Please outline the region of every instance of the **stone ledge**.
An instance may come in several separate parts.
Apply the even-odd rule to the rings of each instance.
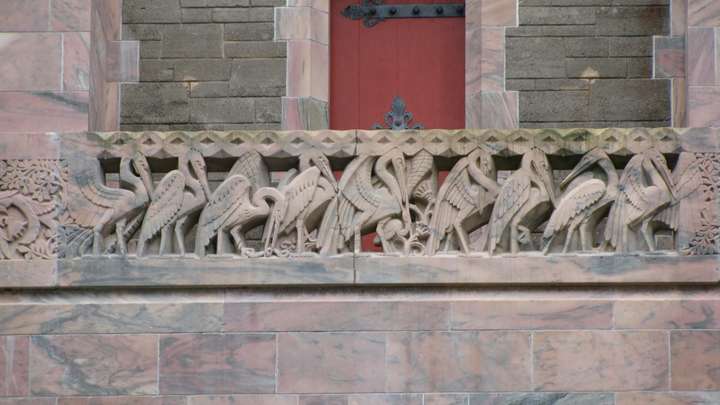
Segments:
[[[701,256],[647,255],[607,255],[504,256],[447,256],[425,257],[375,256],[351,256],[242,259],[238,258],[207,258],[201,261],[195,257],[178,258],[147,258],[143,259],[114,257],[32,261],[11,260],[0,263],[0,283],[4,288],[15,289],[39,288],[124,287],[142,288],[173,287],[195,288],[199,287],[318,286],[328,285],[361,286],[407,286],[432,285],[455,286],[566,286],[589,285],[709,285],[720,283],[720,257],[716,255]]]

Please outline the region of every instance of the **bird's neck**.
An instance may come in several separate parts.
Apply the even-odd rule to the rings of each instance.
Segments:
[[[127,158],[122,158],[120,165],[120,171],[119,175],[121,184],[127,184],[131,190],[135,193],[136,197],[140,199],[144,197],[148,197],[148,191],[145,186],[141,178],[134,174],[131,169],[131,159]]]
[[[608,193],[613,195],[617,194],[618,190],[619,181],[619,177],[615,168],[611,161],[605,159],[600,161],[600,166],[606,174],[607,178],[607,187]]]
[[[202,187],[197,177],[196,178],[197,174],[190,170],[190,164],[188,160],[183,159],[183,160],[179,166],[179,170],[182,172],[185,177],[185,184],[192,194],[196,197],[202,194]]]

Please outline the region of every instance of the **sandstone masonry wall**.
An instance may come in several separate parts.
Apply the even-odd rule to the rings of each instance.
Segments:
[[[652,80],[653,35],[669,35],[669,0],[519,0],[519,27],[506,29],[507,62],[507,90],[520,90],[519,108],[521,127],[646,127],[668,126],[670,122],[670,82],[666,80]]]
[[[82,131],[88,129],[88,93],[90,85],[89,62],[90,36],[90,0],[2,0],[0,4],[0,120],[0,133],[7,132]]]
[[[140,40],[140,83],[122,85],[121,126],[125,129],[154,129],[163,130],[186,129],[276,129],[280,127],[281,114],[280,99],[285,93],[286,57],[286,44],[274,42],[273,7],[284,5],[283,0],[125,0],[123,6],[123,40]]]

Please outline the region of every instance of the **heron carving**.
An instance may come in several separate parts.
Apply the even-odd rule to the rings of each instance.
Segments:
[[[638,226],[641,235],[650,251],[655,251],[654,231],[651,226],[654,217],[676,200],[673,182],[667,163],[663,155],[652,149],[634,156],[628,163],[620,179],[618,196],[610,211],[605,231],[605,240],[619,252],[625,252],[638,246],[632,246],[631,235]]]
[[[177,250],[180,255],[185,255],[185,226],[189,216],[198,212],[202,209],[211,193],[208,183],[205,162],[203,156],[197,150],[191,149],[179,157],[178,169],[170,172],[164,176],[152,194],[152,198],[141,227],[137,250],[137,256],[143,256],[147,243],[160,231],[160,255],[167,254],[173,231]]]
[[[427,254],[431,255],[435,254],[444,242],[444,252],[448,251],[452,245],[453,237],[456,237],[460,249],[466,254],[470,252],[469,238],[468,233],[484,224],[489,220],[492,206],[500,189],[497,183],[497,174],[491,154],[479,148],[456,163],[446,178],[438,193],[437,204],[433,213],[430,227],[431,231],[427,246]]]
[[[499,193],[491,215],[488,242],[488,248],[491,255],[496,251],[499,246],[505,251],[516,253],[520,251],[520,242],[532,245],[530,232],[547,219],[555,202],[555,194],[552,176],[552,170],[545,154],[539,148],[533,148],[523,156],[520,168],[507,178]]]
[[[121,253],[126,254],[125,226],[128,219],[140,213],[148,204],[152,190],[152,183],[149,166],[145,157],[140,152],[136,152],[130,157],[121,158],[119,177],[122,188],[113,188],[105,185],[104,176],[100,163],[97,159],[90,161],[82,159],[68,159],[70,174],[74,180],[68,182],[67,207],[71,216],[77,225],[92,230],[92,247],[93,255],[100,255],[104,247],[103,238],[115,226],[118,246]]]
[[[593,237],[596,226],[600,219],[604,217],[618,196],[619,188],[619,178],[616,170],[608,155],[601,149],[596,148],[584,155],[582,159],[561,183],[559,188],[564,189],[579,176],[596,166],[603,172],[604,181],[597,178],[592,178],[584,181],[563,195],[544,230],[543,237],[545,243],[544,254],[548,254],[555,240],[559,234],[566,233],[562,252],[566,253],[575,234],[579,234],[581,249],[585,251],[591,251],[594,245]]]
[[[353,248],[356,253],[361,250],[361,233],[374,229],[380,220],[394,216],[401,215],[405,227],[410,225],[405,160],[401,151],[395,149],[376,160],[370,156],[362,156],[356,159],[347,167],[339,184],[339,194],[329,205],[320,227],[317,242],[322,254],[333,254],[345,249],[350,239],[354,239]],[[376,177],[372,176],[374,164]]]
[[[300,158],[300,174],[295,176],[295,171],[290,172],[283,183],[279,188],[285,199],[285,210],[279,218],[270,217],[266,229],[266,235],[267,247],[273,250],[277,249],[278,236],[288,236],[294,231],[296,235],[296,253],[303,253],[308,236],[313,231],[319,226],[326,207],[337,194],[338,185],[333,174],[329,160],[321,153],[313,150],[302,154]]]
[[[241,204],[250,204],[250,198],[256,190],[270,186],[269,172],[260,154],[254,150],[244,154],[238,158],[229,172],[227,177],[211,195],[199,218],[195,242],[195,253],[199,256],[205,256],[207,247],[213,237],[217,236],[216,246],[218,255],[224,255],[231,249],[230,236],[233,240],[233,244],[239,252],[245,248],[244,237],[242,233],[241,225],[232,225],[242,220],[237,216],[242,216]]]

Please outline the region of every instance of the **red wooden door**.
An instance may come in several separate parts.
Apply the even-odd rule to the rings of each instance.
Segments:
[[[448,129],[463,128],[465,123],[464,98],[465,77],[464,47],[465,29],[464,18],[431,18],[387,19],[370,28],[364,26],[361,20],[352,20],[340,14],[349,4],[358,4],[361,0],[331,0],[330,35],[330,129],[371,129],[375,123],[384,125],[384,114],[390,110],[393,98],[399,96],[406,102],[408,111],[413,113],[416,123],[421,123],[426,128],[441,128]],[[459,3],[463,0],[384,0],[385,4],[420,3]]]

